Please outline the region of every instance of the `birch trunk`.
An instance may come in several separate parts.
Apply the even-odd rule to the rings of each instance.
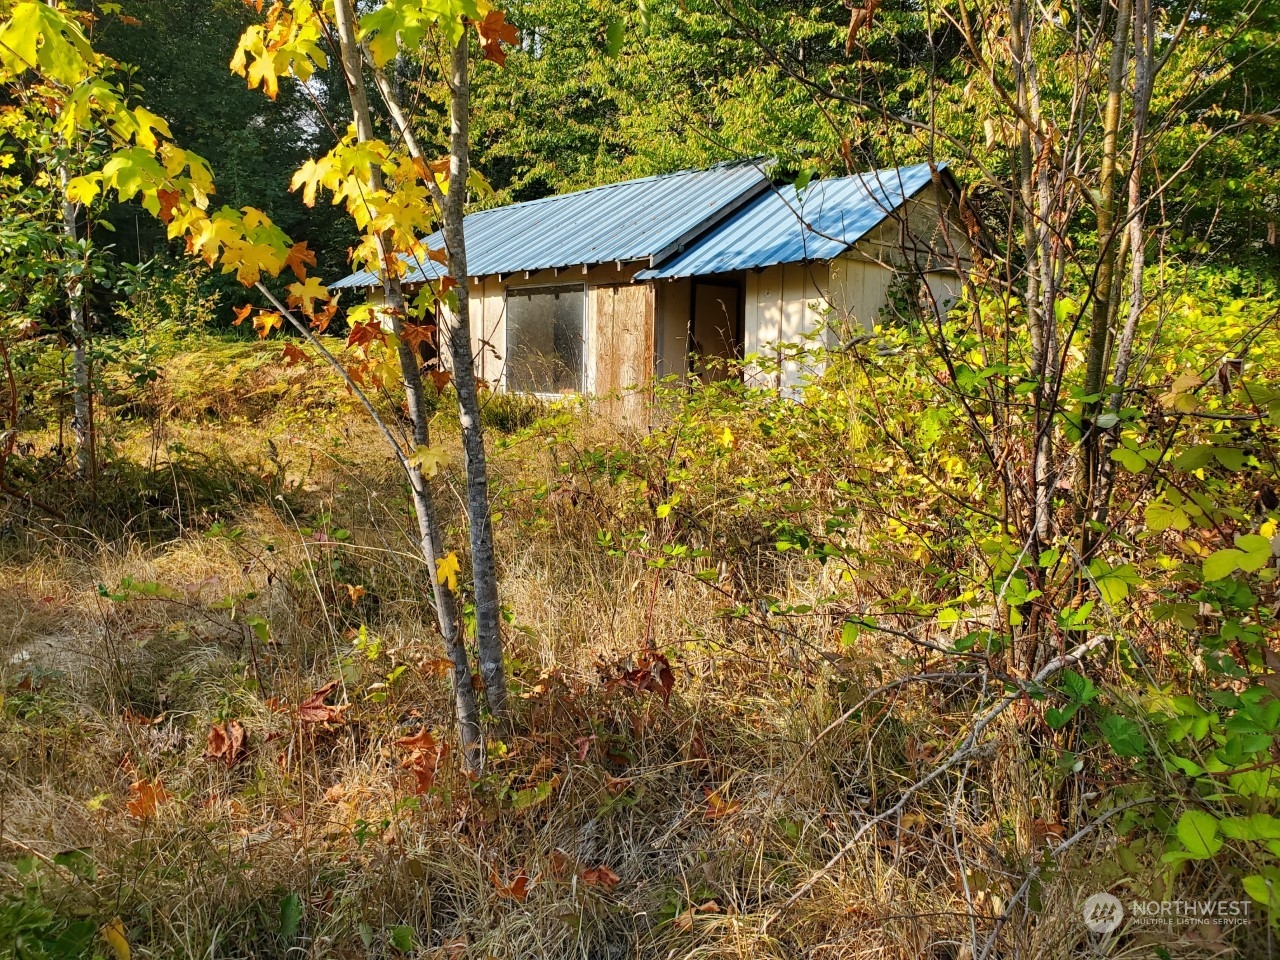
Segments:
[[[439,627],[453,668],[452,679],[460,741],[468,769],[479,770],[484,764],[484,748],[470,666],[455,597],[439,580],[436,561],[442,556],[441,538],[435,507],[424,475],[418,466],[406,463],[419,534],[420,547],[432,586]],[[429,417],[417,358],[403,336],[404,296],[399,276],[383,270],[384,295],[393,330],[400,344],[398,353],[415,446],[429,446]],[[335,16],[343,67],[350,95],[358,139],[364,142],[374,138],[351,0],[335,0]],[[380,259],[392,253],[384,237],[378,237]],[[376,181],[380,176],[375,167],[373,175]]]
[[[442,214],[450,275],[455,279],[456,311],[445,321],[453,366],[453,376],[459,408],[467,481],[467,498],[476,617],[476,635],[480,672],[484,683],[488,705],[495,717],[505,717],[507,695],[500,627],[500,617],[485,448],[482,431],[469,316],[469,280],[463,223],[464,206],[470,170],[469,149],[470,78],[469,71],[469,35],[465,33],[452,51],[449,77],[451,126],[450,139],[450,180]]]
[[[76,477],[82,481],[89,481],[94,473],[91,386],[87,354],[87,329],[85,307],[85,287],[80,275],[68,279],[67,284],[72,352],[73,417],[72,426],[75,447]],[[80,205],[64,200],[63,209],[63,232],[72,248],[78,241],[77,224]],[[61,167],[59,173],[64,191],[68,180],[66,169]]]

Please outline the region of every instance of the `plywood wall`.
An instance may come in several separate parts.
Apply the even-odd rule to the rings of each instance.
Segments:
[[[807,377],[817,372],[813,362],[796,350],[805,346],[823,345],[823,323],[829,313],[830,267],[825,263],[778,265],[746,273],[744,323],[744,352],[747,357],[756,356],[760,361],[748,370],[748,378],[757,384],[774,386],[780,389],[794,389]]]
[[[638,425],[646,421],[654,368],[654,321],[655,293],[653,283],[627,283],[597,285],[589,288],[588,391],[600,398],[600,408],[613,419]]]

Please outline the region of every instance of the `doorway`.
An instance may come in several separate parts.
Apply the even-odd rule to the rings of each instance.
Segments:
[[[705,382],[739,376],[739,371],[730,363],[742,357],[743,299],[741,286],[737,281],[695,279],[692,285],[689,339],[690,373]]]

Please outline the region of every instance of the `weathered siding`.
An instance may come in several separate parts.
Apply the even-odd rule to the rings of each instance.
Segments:
[[[764,362],[747,373],[752,381],[785,390],[797,388],[806,377],[819,372],[817,364],[786,359],[790,346],[806,343],[821,345],[812,335],[823,327],[830,346],[834,340],[832,327],[846,335],[857,327],[868,331],[881,321],[896,274],[909,264],[924,275],[931,298],[943,312],[956,302],[961,286],[955,260],[963,270],[969,265],[970,246],[954,215],[939,213],[937,188],[929,186],[848,252],[828,263],[788,264],[747,272],[744,339],[746,355],[757,354]]]
[[[792,390],[807,376],[817,372],[813,364],[794,357],[795,347],[808,343],[817,346],[822,343],[812,338],[829,313],[830,268],[824,263],[778,265],[746,273],[744,321],[744,351],[747,356],[758,355],[762,363],[747,372],[753,382]]]
[[[654,365],[654,288],[652,283],[628,283],[595,285],[589,289],[588,392],[601,398],[600,408],[614,419],[636,424],[643,422],[646,416]]]

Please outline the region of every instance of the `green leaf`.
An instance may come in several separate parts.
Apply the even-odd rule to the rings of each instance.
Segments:
[[[1253,900],[1265,906],[1272,911],[1280,910],[1280,885],[1276,884],[1274,879],[1270,880],[1262,875],[1253,875],[1243,878],[1242,885],[1245,891]]]
[[[607,28],[605,50],[607,57],[616,57],[621,49],[625,36],[625,23],[619,19],[611,22]]]
[[[1154,532],[1162,532],[1170,528],[1180,531],[1188,529],[1190,525],[1190,520],[1187,514],[1182,508],[1160,501],[1155,501],[1148,504],[1145,510],[1145,519],[1148,529]]]
[[[545,802],[550,795],[554,784],[554,779],[542,783],[535,787],[524,789],[515,793],[512,800],[512,808],[516,811],[521,811]]]
[[[1245,554],[1239,563],[1240,568],[1247,572],[1255,572],[1267,564],[1272,558],[1271,541],[1267,538],[1256,534],[1242,535],[1236,538],[1236,547]]]
[[[1214,451],[1214,456],[1223,467],[1230,471],[1238,471],[1243,469],[1245,465],[1245,452],[1239,448],[1227,447],[1216,447]]]
[[[1175,458],[1174,465],[1180,469],[1188,471],[1192,471],[1202,468],[1213,458],[1215,448],[1210,445],[1198,445],[1188,449]]]
[[[398,925],[391,930],[389,939],[392,946],[401,953],[408,954],[414,950],[415,934],[413,927],[405,925]]]
[[[1230,548],[1219,550],[1212,554],[1203,561],[1203,577],[1206,582],[1212,582],[1230,576],[1240,565],[1240,561],[1246,556],[1241,550]]]
[[[1187,810],[1179,819],[1176,829],[1178,838],[1185,847],[1188,855],[1193,859],[1209,859],[1220,850],[1224,842],[1219,835],[1219,820],[1206,812],[1195,810]]]
[[[1112,452],[1112,459],[1124,466],[1129,472],[1138,473],[1145,471],[1148,465],[1146,460],[1138,452],[1121,446]]]
[[[1232,817],[1221,820],[1219,827],[1222,835],[1231,839],[1247,841],[1268,840],[1280,840],[1280,818],[1264,813],[1259,813],[1246,817]]]
[[[1140,727],[1132,721],[1117,714],[1112,714],[1101,721],[1100,728],[1107,743],[1118,756],[1136,758],[1144,756],[1147,750],[1147,745]]]
[[[292,939],[297,933],[302,916],[302,905],[299,896],[295,893],[291,893],[281,899],[279,903],[279,913],[278,932],[280,936],[286,939]]]
[[[15,6],[9,19],[0,30],[0,63],[15,75],[36,67],[46,77],[73,88],[86,78],[97,58],[79,27],[62,13],[51,6],[40,2],[23,2]]]
[[[851,621],[847,621],[842,625],[841,634],[841,642],[842,646],[847,648],[855,645],[860,635],[861,629],[861,625]]]

